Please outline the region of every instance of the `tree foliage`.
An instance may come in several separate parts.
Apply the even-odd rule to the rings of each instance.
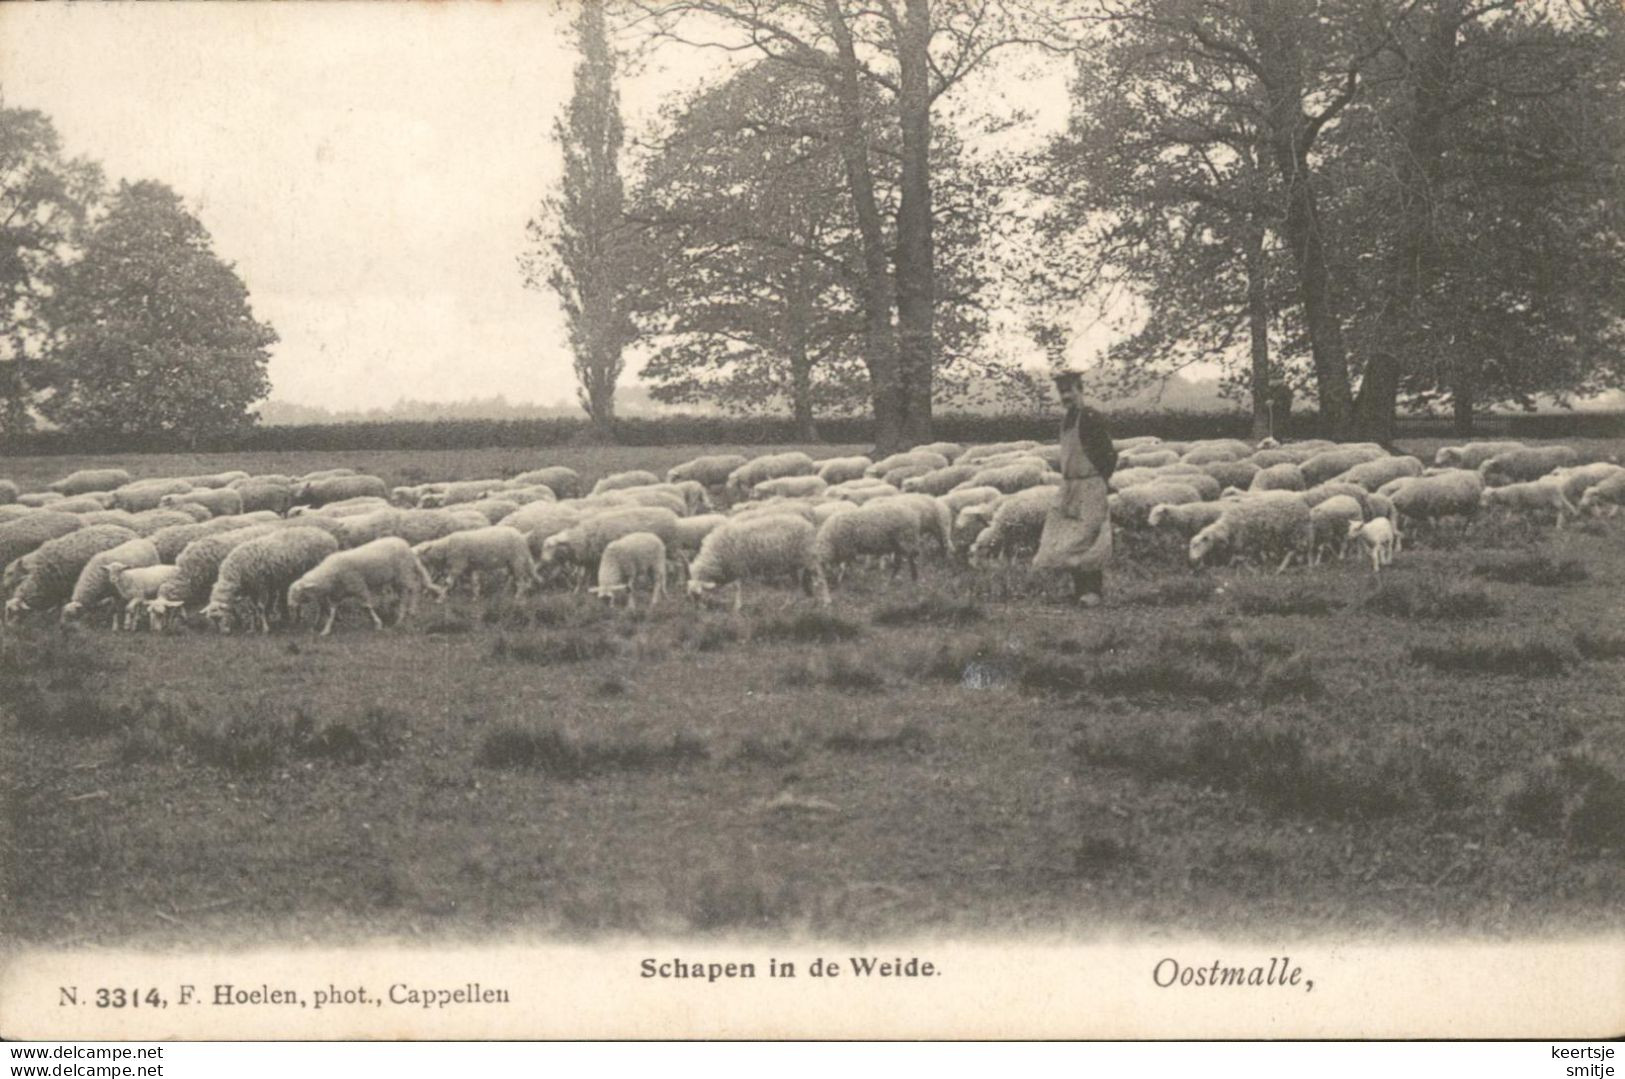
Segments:
[[[155,181],[122,184],[109,200],[107,214],[87,235],[82,256],[54,271],[41,313],[51,332],[48,349],[49,391],[37,404],[45,418],[69,430],[102,433],[181,431],[202,434],[230,430],[252,421],[249,407],[268,393],[268,348],[278,340],[270,326],[254,319],[245,286],[232,267],[214,255],[207,232],[171,189]]]

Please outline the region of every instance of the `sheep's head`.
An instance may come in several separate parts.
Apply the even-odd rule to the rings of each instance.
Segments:
[[[230,635],[236,621],[236,615],[231,605],[224,603],[210,603],[203,608],[200,613],[205,620],[216,628],[223,634]]]
[[[69,603],[65,604],[61,611],[60,620],[64,623],[70,622],[77,618],[84,609],[85,604],[71,600]]]
[[[714,593],[717,586],[717,582],[699,579],[691,577],[687,583],[686,594],[691,601],[700,605],[710,605],[714,600]]]
[[[557,562],[570,560],[574,552],[574,537],[567,531],[551,535],[543,542],[539,559],[542,564],[549,565]]]
[[[588,590],[608,604],[615,605],[621,595],[630,593],[630,587],[628,583],[623,582],[616,584],[594,586]]]
[[[5,615],[7,621],[12,621],[18,618],[23,614],[32,610],[26,600],[19,596],[14,596],[5,603]]]
[[[1203,564],[1214,552],[1224,550],[1228,545],[1228,533],[1214,525],[1203,529],[1190,539],[1188,550],[1189,560],[1193,565]]]
[[[167,623],[170,614],[183,606],[182,601],[175,599],[160,597],[151,599],[147,603],[147,609],[150,623],[156,628]]]
[[[287,595],[287,603],[289,611],[294,619],[298,620],[305,603],[311,599],[311,586],[309,582],[302,579],[293,583],[289,588]]]

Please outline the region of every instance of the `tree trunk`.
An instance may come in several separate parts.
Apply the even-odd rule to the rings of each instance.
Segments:
[[[934,255],[932,199],[929,152],[930,136],[929,39],[931,34],[929,0],[905,0],[905,18],[895,24],[899,67],[899,107],[902,153],[897,228],[896,284],[899,362],[905,442],[914,445],[932,441],[932,388],[934,361]]]
[[[1292,20],[1302,16],[1294,0],[1252,0],[1249,6],[1251,30],[1259,46],[1261,63],[1266,74],[1267,116],[1272,151],[1286,191],[1287,204],[1283,230],[1296,265],[1315,372],[1323,434],[1335,439],[1349,434],[1353,402],[1336,293],[1329,273],[1323,221],[1319,217],[1309,162],[1309,150],[1317,131],[1305,116],[1301,46]]]
[[[906,447],[905,409],[896,338],[892,323],[893,297],[889,261],[870,159],[857,60],[853,40],[837,0],[824,0],[825,11],[837,51],[837,62],[829,76],[841,119],[840,152],[854,206],[863,258],[862,291],[864,330],[863,356],[870,375],[877,450],[885,455]]]
[[[1475,388],[1472,371],[1463,370],[1458,372],[1454,382],[1452,397],[1453,419],[1453,432],[1459,436],[1471,436],[1474,432]]]
[[[1271,386],[1268,333],[1267,269],[1264,252],[1264,230],[1250,221],[1246,227],[1244,241],[1251,353],[1252,440],[1256,442],[1274,435],[1274,425],[1270,405]]]
[[[818,438],[813,411],[811,378],[813,362],[808,349],[808,300],[799,275],[790,288],[786,316],[786,348],[791,370],[791,402],[793,422],[797,439],[807,442],[816,442]]]

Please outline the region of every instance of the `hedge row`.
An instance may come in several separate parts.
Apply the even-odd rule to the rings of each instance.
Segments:
[[[52,431],[0,437],[0,455],[22,456],[129,453],[426,450],[556,446],[593,441],[593,431],[584,419],[557,419],[417,421],[273,426],[259,426],[226,435],[190,436],[174,432],[93,434]],[[614,442],[631,446],[688,445],[766,445],[803,442],[791,422],[785,419],[696,416],[621,419],[614,426]],[[1114,412],[1108,416],[1114,435],[1154,434],[1169,439],[1248,437],[1251,417],[1240,413]],[[1538,438],[1625,437],[1625,413],[1569,413],[1488,417],[1478,422],[1475,435]],[[935,418],[935,437],[968,443],[1054,436],[1056,415],[1002,416],[947,414]],[[858,444],[872,441],[872,422],[864,417],[820,421],[819,434],[827,443]],[[1450,418],[1404,418],[1399,422],[1401,437],[1452,437],[1453,428]],[[1278,434],[1293,438],[1310,437],[1319,432],[1316,415],[1296,413]]]

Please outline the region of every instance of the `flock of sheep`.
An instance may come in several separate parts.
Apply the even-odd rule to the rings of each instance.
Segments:
[[[878,460],[855,456],[816,460],[801,452],[699,456],[666,472],[629,471],[603,477],[588,490],[577,471],[558,465],[508,477],[388,488],[380,478],[338,468],[297,477],[240,473],[134,480],[122,469],[79,470],[34,493],[0,479],[0,560],[7,622],[59,609],[63,621],[109,610],[115,629],[201,619],[224,631],[270,627],[312,609],[324,635],[344,602],[361,603],[377,628],[410,616],[424,591],[440,599],[466,584],[477,596],[500,581],[516,593],[573,581],[612,603],[648,584],[651,603],[664,595],[669,571],[686,571],[686,591],[698,601],[731,582],[737,610],[745,580],[791,579],[822,603],[854,559],[890,558],[894,575],[906,564],[914,577],[925,548],[976,564],[1033,550],[1059,485],[1055,447],[1024,441],[966,447],[941,441]],[[1196,565],[1230,558],[1311,565],[1361,544],[1380,571],[1412,524],[1470,516],[1487,509],[1552,515],[1556,526],[1583,513],[1614,515],[1625,501],[1625,468],[1611,461],[1582,462],[1571,446],[1484,442],[1440,449],[1432,465],[1368,444],[1218,440],[1179,443],[1144,437],[1119,440],[1109,502],[1113,526],[1124,531],[1177,533]]]

